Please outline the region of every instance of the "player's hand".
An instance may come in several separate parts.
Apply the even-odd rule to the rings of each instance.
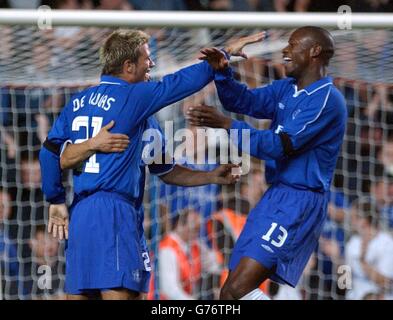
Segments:
[[[239,165],[231,164],[222,164],[211,172],[213,176],[212,182],[215,184],[225,185],[232,184],[236,183],[240,179],[241,175],[241,169]]]
[[[240,39],[231,40],[225,48],[226,52],[233,56],[239,56],[244,58],[246,59],[249,57],[243,52],[243,48],[247,45],[254,43],[263,41],[266,37],[266,32],[264,31],[259,33],[245,37],[239,38]]]
[[[108,131],[113,127],[115,122],[112,120],[105,126],[101,128],[101,129],[95,137],[91,138],[90,145],[91,145],[91,149],[97,152],[109,153],[114,152],[122,152],[127,149],[129,142],[129,137],[124,134],[113,134]]]
[[[198,59],[203,60],[208,62],[214,70],[222,70],[228,67],[229,63],[229,61],[221,50],[218,49],[213,47],[214,48],[205,48],[199,51],[204,55]]]
[[[68,210],[65,204],[51,204],[49,207],[49,216],[48,229],[48,233],[53,235],[54,239],[58,237],[61,240],[68,239],[68,233],[69,219]]]
[[[202,105],[194,106],[188,108],[186,115],[186,119],[190,122],[191,125],[198,126],[204,126],[208,127],[217,128],[229,129],[232,123],[232,119],[226,116],[215,108],[210,106]]]

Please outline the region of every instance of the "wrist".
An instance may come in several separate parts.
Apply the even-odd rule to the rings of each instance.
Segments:
[[[97,148],[97,146],[95,142],[96,142],[95,138],[94,137],[92,138],[87,140],[86,143],[87,147],[89,152],[94,152],[98,151]]]
[[[224,117],[226,118],[223,121],[222,128],[223,128],[227,130],[229,130],[232,126],[232,119],[228,117]]]
[[[224,54],[227,60],[229,61],[231,57],[232,53],[232,49],[228,47],[225,48],[220,50],[224,53]]]

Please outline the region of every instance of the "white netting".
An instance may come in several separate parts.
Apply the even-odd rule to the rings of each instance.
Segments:
[[[59,246],[41,231],[47,211],[40,188],[40,180],[37,153],[43,140],[62,107],[74,93],[89,85],[97,83],[100,72],[98,61],[98,49],[104,38],[113,29],[72,27],[57,27],[52,30],[43,31],[33,27],[1,26],[0,67],[1,182],[0,231],[0,246],[2,293],[5,299],[29,299],[52,294],[63,288],[64,272],[63,244]],[[342,298],[345,291],[336,289],[337,265],[344,264],[344,249],[353,229],[350,224],[349,211],[342,196],[349,202],[364,196],[380,197],[381,206],[390,210],[393,194],[385,185],[378,189],[381,180],[393,166],[392,118],[393,110],[393,30],[358,30],[333,31],[337,45],[336,55],[331,64],[331,73],[336,79],[336,84],[346,97],[349,113],[348,130],[338,164],[334,188],[337,196],[332,203],[331,214],[336,216],[326,227],[325,241],[319,252],[312,260],[298,289],[292,292],[279,291],[280,297],[298,297],[307,299]],[[185,204],[198,203],[205,222],[214,215],[214,223],[201,232],[201,242],[212,242],[225,264],[230,253],[235,238],[215,212],[229,210],[246,215],[266,189],[263,174],[263,162],[253,161],[250,173],[234,188],[201,187],[196,189],[165,187],[157,180],[150,177],[146,184],[146,232],[154,257],[159,255],[159,242],[170,227],[170,215]],[[152,35],[151,47],[153,59],[157,64],[152,76],[158,77],[194,62],[200,49],[205,46],[222,46],[231,38],[259,31],[255,29],[179,29],[161,28],[145,30]],[[289,36],[289,30],[269,30],[269,38],[262,44],[250,46],[246,51],[250,57],[247,61],[239,61],[232,63],[238,78],[253,88],[282,77],[281,52]],[[173,120],[176,128],[186,127],[183,113],[187,106],[203,103],[220,106],[214,87],[210,85],[196,95],[159,112],[158,117],[164,127],[165,121]],[[217,297],[220,279],[206,271],[195,290],[195,297],[206,299]],[[52,290],[43,290],[38,287],[40,274],[37,269],[41,265],[50,266],[54,281]],[[246,122],[263,129],[269,123],[245,117]],[[155,272],[155,293],[159,291],[160,275]],[[342,251],[333,257],[336,242]],[[382,220],[381,229],[390,222],[387,218]],[[273,296],[276,288],[271,284],[270,292]],[[66,183],[70,189],[71,184],[68,176]],[[11,204],[8,211],[7,200]]]

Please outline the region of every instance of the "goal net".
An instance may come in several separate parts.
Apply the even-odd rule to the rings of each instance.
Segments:
[[[40,187],[41,179],[37,155],[43,141],[62,108],[74,93],[98,82],[100,73],[98,50],[104,39],[114,28],[88,26],[55,26],[48,30],[41,30],[35,26],[5,24],[0,26],[0,93],[0,135],[1,142],[0,157],[0,299],[53,299],[62,297],[64,285],[64,243],[52,239],[45,231],[48,205],[44,200]],[[374,211],[379,222],[378,227],[381,232],[390,232],[393,225],[393,133],[393,31],[389,29],[356,28],[349,31],[330,28],[336,42],[336,54],[329,68],[336,85],[345,96],[349,115],[346,134],[332,187],[328,221],[325,225],[319,247],[313,255],[297,288],[292,290],[268,281],[262,289],[274,299],[344,299],[350,297],[350,286],[341,279],[347,266],[348,242],[356,231],[351,219],[351,203],[368,199],[368,203],[377,203],[379,209]],[[202,247],[202,259],[213,258],[216,268],[202,268],[200,277],[193,282],[190,295],[198,299],[216,299],[225,275],[225,269],[234,244],[248,213],[256,204],[268,187],[264,178],[264,162],[251,158],[249,171],[236,186],[220,188],[216,186],[189,188],[166,186],[156,177],[148,175],[145,187],[145,230],[151,253],[153,273],[149,298],[158,299],[169,294],[161,291],[167,275],[159,272],[160,245],[164,237],[171,232],[178,213],[184,209],[195,210],[201,216],[200,227],[196,240]],[[151,35],[150,48],[156,65],[152,74],[155,79],[196,62],[200,48],[211,46],[223,47],[229,40],[263,30],[262,28],[209,28],[202,25],[198,28],[162,27],[142,28]],[[232,65],[236,78],[251,87],[258,87],[284,77],[281,51],[286,44],[292,28],[266,28],[269,37],[262,43],[251,45],[245,50],[249,59],[233,59]],[[157,116],[163,128],[170,122],[175,130],[189,126],[184,115],[189,106],[204,104],[221,107],[214,85],[210,84],[198,93],[160,111]],[[268,128],[269,122],[231,113],[232,118],[245,120],[256,128]],[[64,183],[67,188],[67,200],[69,205],[72,199],[72,174],[66,174]],[[382,295],[386,292],[375,284],[365,294]],[[190,166],[204,170],[214,168],[215,164],[194,164],[188,160]],[[215,143],[208,143],[207,150],[216,148]]]

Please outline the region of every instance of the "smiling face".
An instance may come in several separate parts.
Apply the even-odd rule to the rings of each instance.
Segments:
[[[288,41],[288,45],[282,50],[284,62],[285,74],[289,77],[293,77],[297,79],[301,77],[304,73],[305,69],[309,66],[311,61],[310,50],[312,46],[309,38],[302,32],[298,30],[292,33]]]
[[[151,80],[150,79],[150,72],[151,70],[155,65],[151,58],[151,55],[148,44],[145,44],[140,47],[140,54],[137,61],[135,65],[135,78],[136,82],[147,81]]]
[[[288,41],[288,45],[282,50],[284,62],[284,66],[286,75],[294,78],[299,79],[307,74],[307,72],[320,72],[321,68],[328,66],[330,60],[334,54],[334,39],[328,31],[322,28],[309,26],[296,29],[291,35]]]

